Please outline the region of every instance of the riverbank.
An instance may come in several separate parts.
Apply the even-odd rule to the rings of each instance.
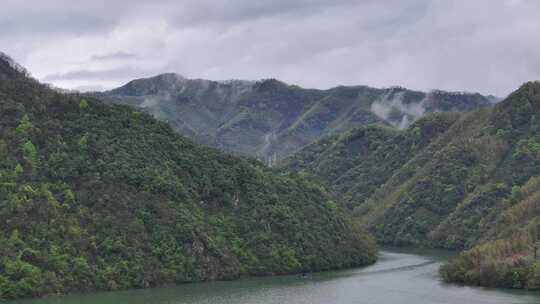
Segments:
[[[529,241],[523,241],[518,238],[504,240],[499,240],[485,243],[463,252],[458,256],[446,264],[441,267],[440,272],[445,281],[450,282],[471,285],[492,287],[536,290],[540,289],[540,260],[534,256],[534,252],[527,245]]]
[[[259,303],[264,304],[291,303],[322,304],[333,303],[348,304],[359,303],[382,304],[430,304],[434,303],[457,304],[465,303],[476,304],[486,303],[495,304],[536,304],[540,302],[540,293],[521,291],[460,286],[442,282],[437,269],[455,253],[434,250],[382,248],[378,262],[370,266],[346,270],[315,273],[306,280],[297,275],[253,278],[234,281],[200,283],[161,288],[64,296],[41,299],[4,302],[8,304],[120,304],[124,303],[135,304],[157,304],[174,303],[197,304],[209,303],[218,304],[238,304]]]

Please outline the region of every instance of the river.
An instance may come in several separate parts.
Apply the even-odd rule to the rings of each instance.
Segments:
[[[428,304],[540,304],[540,292],[519,291],[458,286],[441,282],[437,273],[438,268],[443,261],[448,258],[448,253],[435,251],[413,250],[390,250],[386,249],[381,252],[379,261],[374,265],[363,268],[314,274],[306,279],[296,276],[287,276],[245,279],[236,281],[189,284],[173,287],[115,292],[108,292],[9,302],[5,304],[19,303],[30,304],[179,304],[276,304],[280,303],[307,304]]]

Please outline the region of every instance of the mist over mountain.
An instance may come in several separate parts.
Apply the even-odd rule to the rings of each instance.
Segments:
[[[157,118],[168,122],[180,133],[191,138],[197,142],[238,154],[256,157],[270,163],[290,155],[302,147],[322,137],[342,133],[363,125],[376,124],[405,128],[426,114],[436,112],[470,111],[482,107],[490,106],[496,98],[475,93],[447,92],[442,91],[422,92],[398,87],[381,89],[364,86],[338,87],[326,90],[306,89],[274,79],[255,81],[232,80],[228,81],[214,81],[198,79],[188,79],[175,74],[163,74],[155,77],[135,80],[121,87],[98,95],[110,102],[131,105],[143,108]]]

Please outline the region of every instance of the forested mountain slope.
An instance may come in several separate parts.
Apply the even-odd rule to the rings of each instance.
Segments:
[[[522,186],[532,176],[540,173],[540,124],[537,118],[540,114],[539,83],[527,83],[507,99],[493,108],[486,108],[466,114],[435,114],[421,119],[406,130],[401,131],[375,126],[362,127],[348,134],[323,140],[308,146],[299,153],[283,162],[283,166],[312,176],[321,181],[326,182],[355,213],[362,223],[370,228],[381,242],[399,245],[425,245],[456,249],[469,247],[477,243],[502,211],[507,208],[504,198],[510,195],[512,187]]]
[[[498,216],[495,222],[486,232],[487,241],[483,241],[478,245],[464,252],[441,268],[441,274],[446,281],[463,283],[471,285],[478,285],[496,287],[540,289],[540,176],[534,176],[523,186],[513,188],[511,196],[504,200],[508,207]]]
[[[494,286],[540,288],[540,264],[534,260],[533,254],[540,223],[539,197],[537,192],[540,170],[540,82],[529,82],[496,106],[464,114],[440,114],[428,116],[418,121],[406,130],[400,131],[374,126],[364,127],[338,137],[329,138],[310,145],[281,164],[286,167],[326,183],[347,207],[353,210],[358,221],[370,229],[382,244],[426,246],[454,249],[465,249],[484,244],[464,253],[460,259],[442,270],[447,280]]]
[[[361,265],[373,262],[376,256],[374,243],[363,231],[349,221],[327,193],[318,186],[295,175],[267,168],[258,162],[227,155],[211,148],[200,146],[176,134],[170,126],[130,107],[106,104],[92,98],[60,94],[33,80],[3,57],[0,65],[0,299],[82,291],[156,286],[161,284],[235,278],[244,275],[263,275],[322,270]]]
[[[151,78],[134,80],[119,88],[98,95],[114,103],[135,105],[143,108],[159,119],[169,122],[174,129],[200,143],[206,144],[223,150],[258,158],[272,164],[277,160],[290,155],[303,146],[323,137],[342,133],[363,125],[378,123],[401,128],[406,127],[415,120],[427,113],[455,111],[462,112],[488,106],[498,100],[494,97],[477,94],[434,91],[427,93],[409,90],[402,88],[378,89],[364,86],[338,87],[326,90],[306,89],[291,85],[272,79],[254,82],[237,80],[220,82],[196,79],[187,79],[175,74],[164,74]]]
[[[368,198],[397,171],[408,161],[451,126],[459,117],[459,113],[440,113],[421,118],[409,128],[402,131],[394,128],[371,125],[355,129],[338,136],[328,137],[307,146],[294,155],[282,161],[280,165],[297,172],[305,173],[314,178],[331,186],[331,188],[350,209],[360,205]]]

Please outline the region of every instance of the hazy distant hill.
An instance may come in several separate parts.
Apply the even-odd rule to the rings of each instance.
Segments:
[[[468,111],[489,105],[498,99],[471,93],[457,93],[438,91],[426,93],[399,88],[379,89],[364,86],[338,87],[326,90],[306,89],[271,79],[259,81],[249,81],[233,80],[220,82],[196,79],[187,79],[175,74],[164,74],[151,78],[134,80],[123,86],[100,95],[115,103],[135,105],[144,108],[158,118],[168,122],[180,133],[193,139],[197,142],[213,146],[223,150],[256,157],[268,161],[274,161],[290,155],[301,147],[323,137],[341,133],[363,125],[377,123],[404,128],[426,113],[454,111]]]

